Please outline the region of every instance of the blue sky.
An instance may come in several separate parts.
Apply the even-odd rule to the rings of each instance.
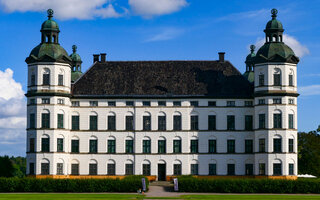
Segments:
[[[217,60],[219,51],[226,51],[226,59],[232,62],[242,73],[245,69],[244,61],[249,51],[249,44],[255,44],[259,46],[264,38],[264,29],[267,22],[271,18],[270,9],[275,8],[279,9],[278,18],[283,24],[286,36],[285,42],[294,49],[301,60],[298,66],[298,84],[300,95],[298,102],[298,127],[300,131],[307,131],[316,129],[320,122],[318,115],[320,111],[319,101],[320,89],[320,39],[320,0],[305,1],[291,0],[248,0],[244,1],[234,0],[219,1],[215,0],[68,0],[0,0],[0,114],[0,155],[6,154],[13,155],[25,155],[25,99],[23,95],[27,89],[27,66],[24,61],[34,47],[40,43],[40,28],[42,23],[46,18],[46,9],[53,8],[55,12],[54,17],[60,27],[60,43],[70,54],[72,45],[76,44],[83,61],[83,71],[87,70],[92,64],[92,54],[106,52],[108,60]]]

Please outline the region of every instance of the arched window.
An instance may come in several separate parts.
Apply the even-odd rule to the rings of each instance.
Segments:
[[[116,173],[116,162],[114,160],[110,159],[109,161],[108,159],[107,166],[107,175],[115,175]]]
[[[192,159],[190,168],[191,170],[191,175],[198,175],[199,173],[199,164],[198,160],[193,160]]]
[[[79,175],[79,161],[77,160],[72,160],[71,163],[71,175]]]
[[[281,70],[279,68],[275,68],[274,75],[274,86],[281,86]]]
[[[190,130],[199,130],[199,117],[197,112],[192,112],[190,118]]]
[[[91,136],[89,140],[89,153],[97,153],[98,151],[98,141],[97,137],[93,136]]]
[[[276,176],[282,175],[282,161],[279,159],[275,159],[273,162],[273,175]]]
[[[50,161],[47,159],[42,159],[41,162],[41,175],[49,175],[50,173]]]
[[[160,137],[158,140],[158,152],[159,154],[163,154],[166,153],[166,139],[164,137]]]
[[[230,159],[230,160],[227,161],[227,175],[235,175],[236,174],[235,171],[235,164],[236,166],[235,160]]]
[[[98,173],[98,164],[96,160],[92,159],[91,161],[90,159],[89,166],[89,175],[97,175]]]
[[[281,129],[282,127],[282,112],[279,110],[275,110],[273,116],[273,120],[274,128],[277,129]]]
[[[151,114],[149,112],[145,112],[143,115],[143,130],[148,131],[152,130],[151,129]]]
[[[125,175],[133,175],[134,173],[134,168],[133,161],[129,159],[125,162]]]
[[[158,115],[158,130],[166,130],[166,114],[164,112],[160,112]]]
[[[108,130],[112,131],[116,130],[116,114],[113,112],[109,112],[107,117],[108,123],[107,122],[108,126]]]
[[[143,143],[143,153],[146,154],[150,154],[151,152],[151,139],[149,137],[145,137],[145,139],[144,137],[142,141]]]
[[[57,169],[56,174],[59,175],[63,175],[64,173],[64,160],[61,158],[60,158],[57,163]]]
[[[95,112],[91,112],[90,115],[90,123],[89,121],[90,126],[89,129],[95,131],[93,130],[98,130],[98,114]]]
[[[148,160],[144,160],[142,163],[142,174],[145,176],[150,176],[151,174],[151,162]]]
[[[130,131],[134,130],[134,117],[132,112],[127,112],[129,113],[126,113],[125,117],[125,121],[126,125],[125,130]]]
[[[182,116],[180,112],[175,112],[173,115],[173,130],[182,130]]]
[[[64,84],[64,70],[61,69],[58,75],[58,84],[59,86],[63,86]]]
[[[117,153],[116,152],[116,141],[115,137],[111,136],[110,136],[107,141],[107,152],[111,154]]]
[[[43,74],[43,85],[50,85],[50,70],[47,68],[45,68]]]
[[[42,136],[41,139],[41,151],[44,152],[50,152],[50,139],[49,135],[46,135],[46,134]]]
[[[41,125],[43,126],[40,126],[44,129],[50,128],[50,114],[49,110],[43,110],[41,116]]]
[[[177,159],[177,161],[176,159],[173,163],[173,175],[176,176],[182,175],[182,163],[181,161]]]

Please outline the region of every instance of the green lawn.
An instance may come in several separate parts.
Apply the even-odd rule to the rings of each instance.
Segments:
[[[254,199],[261,200],[313,200],[318,199],[320,200],[320,196],[316,195],[186,195],[179,197],[162,198],[156,197],[150,198],[143,197],[142,195],[128,194],[0,194],[0,200],[11,200],[15,199],[20,200],[79,200],[94,200],[123,199],[196,199],[198,200],[203,199],[232,200],[244,199],[249,200],[256,200]]]

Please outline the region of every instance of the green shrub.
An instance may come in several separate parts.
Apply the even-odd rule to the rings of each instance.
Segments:
[[[142,188],[142,184],[141,179],[144,176],[129,176],[121,180],[119,179],[52,179],[20,178],[0,178],[0,192],[62,192],[60,193],[67,192],[123,192],[136,192],[140,188]],[[146,184],[148,189],[148,181],[146,178]]]

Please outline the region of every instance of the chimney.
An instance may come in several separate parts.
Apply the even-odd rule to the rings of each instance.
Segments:
[[[93,54],[93,62],[96,63],[94,62],[99,62],[99,59],[100,55],[98,54]]]
[[[102,63],[106,62],[106,53],[102,53],[100,54],[101,56],[101,61]]]
[[[219,62],[224,62],[225,52],[220,52],[218,53],[219,55]]]

